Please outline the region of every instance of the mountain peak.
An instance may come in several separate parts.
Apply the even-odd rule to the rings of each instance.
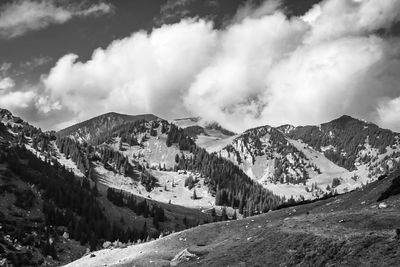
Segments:
[[[367,121],[354,118],[348,115],[342,115],[342,116],[327,123],[324,124],[329,125],[327,124],[331,125],[334,127],[340,128],[344,128],[350,124],[366,124],[366,122]]]
[[[110,130],[117,126],[127,123],[142,120],[151,121],[155,120],[159,120],[160,118],[152,114],[130,115],[113,112],[109,112],[71,126],[61,130],[57,133],[61,136],[72,136],[78,140],[88,142],[100,135],[102,133]]]
[[[9,110],[0,108],[0,119],[10,119],[14,117],[13,115]]]

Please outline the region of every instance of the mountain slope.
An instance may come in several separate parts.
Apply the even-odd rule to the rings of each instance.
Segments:
[[[69,127],[59,131],[58,133],[61,137],[70,136],[74,138],[78,141],[90,142],[93,141],[102,134],[117,126],[121,125],[128,122],[133,122],[141,120],[145,120],[149,121],[158,119],[158,117],[152,114],[134,115],[118,114],[120,113],[110,112],[111,113],[104,114],[88,120]]]
[[[293,139],[300,139],[318,151],[322,152],[332,161],[338,165],[350,170],[348,171],[356,170],[358,166],[365,164],[369,167],[373,165],[379,158],[387,156],[391,158],[396,158],[400,157],[400,134],[384,129],[379,128],[377,125],[363,121],[355,119],[349,116],[343,116],[330,122],[315,126],[296,127],[286,134]],[[379,166],[385,169],[384,163]]]
[[[190,118],[176,119],[170,122],[185,130],[185,133],[195,139],[196,144],[201,147],[205,149],[210,153],[219,151],[226,146],[232,142],[236,135],[236,134],[224,128],[215,122],[207,122],[203,120],[199,117]]]
[[[237,221],[216,223],[201,226],[148,243],[115,250],[101,250],[68,265],[69,266],[97,266],[104,264],[115,266],[177,266],[254,266],[396,266],[400,258],[400,249],[396,235],[396,229],[400,222],[400,215],[398,211],[400,204],[399,196],[390,197],[379,209],[377,200],[382,193],[400,173],[396,172],[384,180],[374,182],[356,191],[314,203],[283,209],[265,214]]]
[[[86,144],[75,143],[72,139],[69,145],[64,144],[63,152],[55,145],[60,141],[54,132],[43,132],[5,110],[1,110],[0,115],[0,231],[0,265],[11,264],[18,266],[58,265],[69,262],[81,256],[88,251],[98,249],[103,245],[114,241],[117,246],[122,243],[140,242],[156,238],[160,235],[185,229],[221,218],[201,211],[159,202],[130,194],[126,191],[114,190],[97,182],[96,175],[85,170],[85,162],[80,160],[83,154],[78,150],[77,145],[87,148]]]
[[[222,156],[239,165],[249,176],[277,194],[291,198],[311,198],[320,197],[325,194],[346,192],[374,180],[381,175],[390,171],[400,164],[400,134],[380,128],[376,125],[355,119],[349,116],[343,116],[337,119],[319,126],[302,126],[296,127],[289,125],[284,125],[276,128],[269,126],[265,126],[247,130],[242,134],[234,137],[232,142],[218,152]]]
[[[182,129],[166,121],[158,119],[149,121],[145,120],[140,120],[133,122],[125,122],[99,134],[90,146],[73,140],[77,138],[70,139],[78,132],[71,132],[70,136],[58,138],[57,143],[60,152],[71,158],[82,172],[89,177],[98,177],[100,183],[138,195],[148,198],[154,198],[160,201],[184,205],[184,206],[211,209],[216,205],[221,206],[225,205],[238,210],[237,212],[251,214],[259,212],[265,212],[277,206],[284,200],[276,196],[253,181],[236,166],[230,162],[214,153],[209,153],[196,145],[192,137],[193,132],[187,128]],[[212,131],[226,132],[219,125],[209,124],[202,128],[206,133]]]

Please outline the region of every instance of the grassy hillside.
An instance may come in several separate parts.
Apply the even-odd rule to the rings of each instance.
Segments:
[[[383,180],[372,183],[359,190],[314,203],[279,210],[237,221],[215,223],[202,226],[175,234],[149,243],[133,246],[123,249],[99,251],[67,266],[98,266],[99,263],[116,266],[165,266],[180,263],[180,266],[322,266],[396,266],[400,259],[400,250],[396,229],[400,224],[400,198],[396,196],[388,198],[385,203],[386,208],[379,208],[377,200],[382,193],[389,187],[393,178],[399,176],[398,172]],[[194,257],[186,259],[172,260],[176,255],[186,249]]]

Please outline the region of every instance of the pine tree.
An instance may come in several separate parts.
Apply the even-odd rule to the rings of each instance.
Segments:
[[[194,188],[193,193],[192,199],[196,200],[197,198],[196,191]]]
[[[233,216],[232,215],[232,220],[237,220],[237,214],[235,209]]]
[[[226,206],[222,207],[221,214],[222,220],[224,221],[228,220],[227,212],[226,211],[226,207],[224,207]]]
[[[91,251],[95,251],[97,246],[97,240],[95,234],[92,232],[90,240],[90,249]]]

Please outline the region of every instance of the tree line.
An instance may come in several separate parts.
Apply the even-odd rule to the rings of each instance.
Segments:
[[[179,148],[191,152],[191,156],[186,156],[183,154],[176,156],[177,163],[176,168],[185,170],[196,171],[200,173],[206,178],[205,182],[208,186],[210,191],[216,195],[216,205],[223,205],[230,206],[234,208],[239,208],[239,213],[248,212],[265,212],[276,207],[281,204],[284,200],[270,191],[264,188],[259,184],[251,179],[236,165],[230,161],[220,156],[216,153],[208,153],[205,149],[198,147],[192,139],[184,133],[184,131],[171,123],[167,136],[167,146],[174,144],[178,144]]]

